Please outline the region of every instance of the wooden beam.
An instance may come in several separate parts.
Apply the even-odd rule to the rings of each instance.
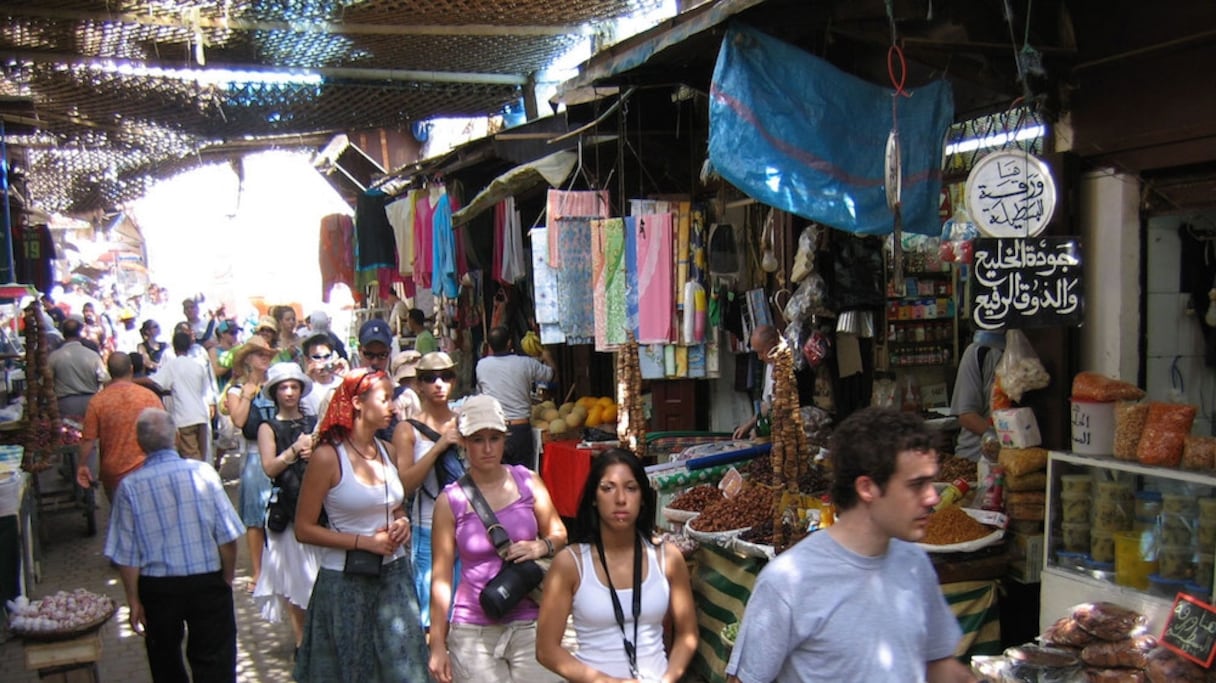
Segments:
[[[419,82],[489,85],[522,86],[527,83],[527,76],[511,74],[338,67],[297,68],[245,63],[235,64],[209,64],[205,67],[184,67],[179,63],[160,61],[148,61],[36,51],[0,50],[0,59],[10,59],[29,62],[104,67],[114,66],[151,69],[160,69],[171,72],[182,71],[213,72],[223,71],[256,72],[285,75],[314,74],[327,79],[358,81],[357,85],[368,85],[380,81]]]
[[[307,21],[293,22],[260,21],[226,17],[213,18],[201,17],[196,22],[170,16],[114,12],[92,12],[0,4],[0,14],[12,18],[24,17],[83,22],[122,23],[189,30],[201,29],[243,31],[282,31],[294,33],[311,33],[361,35],[432,36],[555,36],[586,33],[586,29],[579,25],[497,25],[475,24],[462,25],[370,24]]]

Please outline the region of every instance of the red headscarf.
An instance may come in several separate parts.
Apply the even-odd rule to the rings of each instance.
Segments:
[[[340,385],[334,390],[325,414],[317,430],[318,442],[339,443],[349,435],[353,429],[355,417],[354,401],[361,395],[369,390],[380,380],[387,380],[387,375],[383,372],[365,368],[353,370],[345,375]]]

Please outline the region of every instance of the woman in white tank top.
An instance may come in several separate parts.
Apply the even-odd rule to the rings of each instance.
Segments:
[[[594,459],[580,500],[574,532],[575,543],[556,557],[546,578],[537,629],[537,659],[543,665],[571,683],[586,683],[607,676],[617,679],[672,683],[681,679],[697,647],[697,625],[687,567],[679,550],[668,544],[653,542],[656,496],[638,458],[628,451],[613,448]],[[561,640],[568,619],[572,614],[579,647],[575,655],[562,648]],[[670,615],[675,633],[670,654],[664,652],[663,620]]]
[[[317,444],[304,475],[295,517],[296,535],[301,542],[320,546],[320,567],[310,600],[294,673],[295,680],[370,683],[381,681],[426,681],[428,653],[419,620],[417,599],[413,589],[413,568],[405,545],[410,539],[410,524],[402,507],[404,493],[390,446],[375,438],[375,431],[387,427],[393,417],[390,382],[384,373],[362,369],[348,373],[335,391],[317,431]],[[364,572],[353,566],[358,555],[357,550],[377,561]],[[323,505],[328,518],[327,527],[318,523]]]

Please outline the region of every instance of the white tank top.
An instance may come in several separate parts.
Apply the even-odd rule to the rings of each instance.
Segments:
[[[384,483],[369,485],[362,482],[355,476],[344,444],[336,446],[341,479],[325,496],[324,504],[330,528],[341,533],[364,535],[371,535],[386,525],[386,507],[391,522],[391,510],[402,504],[404,491],[395,467],[388,458],[378,439],[375,443],[380,458],[378,462],[372,460],[368,463],[377,473]],[[321,557],[321,567],[341,571],[345,563],[346,549],[323,547]],[[385,563],[405,556],[404,546],[391,555],[384,558]]]
[[[411,514],[412,522],[417,524],[426,529],[431,528],[435,499],[441,493],[434,465],[427,472],[419,488],[414,495],[414,502]],[[418,463],[434,445],[434,442],[426,438],[419,430],[415,429],[414,461]]]
[[[579,660],[610,676],[627,679],[631,678],[620,629],[616,621],[609,591],[594,570],[593,557],[599,557],[592,544],[581,544],[579,554],[580,582],[573,599],[572,616],[579,647],[575,655]],[[642,547],[647,555],[648,572],[642,583],[641,613],[639,617],[637,651],[639,676],[648,680],[659,680],[666,671],[667,661],[663,643],[663,621],[668,610],[670,587],[657,555],[663,549],[644,542]],[[618,589],[617,594],[624,613],[626,636],[633,639],[633,624],[632,609],[633,589]]]

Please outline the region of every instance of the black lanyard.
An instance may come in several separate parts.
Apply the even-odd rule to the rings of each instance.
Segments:
[[[633,571],[632,607],[633,627],[633,638],[631,642],[626,635],[623,608],[612,582],[603,547],[602,539],[597,538],[596,546],[608,585],[614,611],[614,615],[621,632],[630,670],[630,675],[634,678],[638,678],[636,644],[638,640],[638,625],[641,608],[642,578],[642,556],[643,552],[640,534],[635,534],[635,541]]]

